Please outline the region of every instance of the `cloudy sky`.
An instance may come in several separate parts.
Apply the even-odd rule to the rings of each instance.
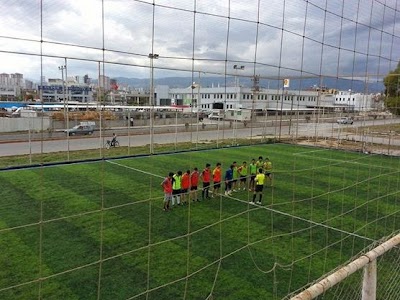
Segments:
[[[267,78],[321,75],[325,76],[356,77],[382,75],[395,68],[400,58],[400,0],[252,0],[112,0],[0,0],[0,73],[23,73],[24,77],[38,81],[42,73],[47,78],[62,78],[58,68],[67,59],[68,75],[86,75],[97,79],[100,61],[101,73],[111,77],[123,76],[127,77],[146,78],[150,76],[148,53],[158,53],[160,58],[154,61],[154,77],[179,76],[197,76],[199,71],[205,76],[223,74],[243,76],[260,75]],[[235,64],[245,66],[245,70],[237,71],[232,68]]]

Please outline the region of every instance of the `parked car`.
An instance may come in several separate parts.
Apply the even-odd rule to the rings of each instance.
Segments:
[[[213,112],[209,114],[208,117],[211,120],[223,120],[225,116],[224,117],[224,113],[217,112]]]
[[[71,136],[76,135],[89,135],[93,134],[94,130],[94,127],[90,125],[77,125],[72,128],[64,131],[67,135]]]
[[[337,121],[338,124],[353,124],[353,119],[349,117],[341,117],[343,118],[339,118]]]

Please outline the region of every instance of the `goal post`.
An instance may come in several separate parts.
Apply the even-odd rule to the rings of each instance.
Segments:
[[[377,258],[383,255],[395,247],[400,246],[400,234],[398,234],[366,253],[324,278],[298,294],[290,298],[290,300],[311,300],[326,292],[331,288],[360,269],[364,268],[362,287],[362,300],[369,300],[376,299],[377,285]]]

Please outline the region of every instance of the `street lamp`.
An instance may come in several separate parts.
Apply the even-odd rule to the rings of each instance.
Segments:
[[[243,65],[237,66],[239,65],[234,65],[233,68],[235,71],[235,87],[238,87],[239,85],[239,79],[237,77],[237,70],[244,70],[245,68],[245,66]]]
[[[63,96],[64,113],[64,123],[66,120],[66,106],[65,97],[66,99],[65,91],[65,87],[64,72],[66,69],[66,65],[62,65],[57,68],[61,71],[62,78]]]
[[[154,59],[158,59],[160,54],[150,53],[149,52],[148,57],[150,60],[150,93],[149,102],[150,106],[152,106],[150,109],[150,154],[154,154],[154,147],[153,143],[154,139],[153,135],[154,133],[154,108],[155,104],[154,93]]]
[[[58,67],[58,68],[61,72],[62,76],[63,90],[63,97],[64,117],[64,126],[67,128],[65,129],[69,129],[69,120],[68,107],[68,103],[66,103],[66,84],[65,82],[67,78],[67,68],[66,61],[65,59],[65,64]],[[69,133],[67,133],[67,159],[69,162]],[[64,71],[65,73],[65,78],[64,75]]]
[[[192,111],[193,109],[193,92],[196,87],[197,87],[197,91],[196,108],[196,119],[197,117],[196,124],[197,124],[196,127],[197,132],[196,135],[196,148],[197,148],[199,136],[199,128],[200,110],[201,104],[200,100],[201,94],[200,95],[201,81],[201,71],[198,71],[198,83],[193,82],[191,87],[192,89]]]
[[[235,109],[236,109],[238,104],[240,104],[241,100],[240,94],[240,90],[239,79],[237,75],[237,71],[240,70],[244,70],[246,66],[242,65],[238,66],[239,65],[234,65],[233,68],[235,71],[235,87],[237,102],[236,101]],[[234,141],[236,144],[237,126],[237,119],[235,115],[234,121],[233,132],[234,137]],[[233,113],[237,115],[237,111],[236,111]]]
[[[351,101],[352,91],[351,89],[348,90],[349,94],[348,101],[347,113],[350,114],[351,108],[350,110],[351,105]]]

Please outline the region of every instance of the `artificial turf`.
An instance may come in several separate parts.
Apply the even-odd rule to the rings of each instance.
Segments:
[[[94,162],[4,171],[0,173],[0,299],[50,299],[99,299],[151,299],[205,299],[211,295],[215,299],[280,299],[344,263],[373,242],[400,230],[400,205],[398,201],[400,162],[399,158],[280,144],[268,144],[211,150],[107,160]],[[252,195],[248,190],[234,193],[232,197],[218,196],[211,199],[176,208],[169,212],[162,211],[162,178],[172,171],[204,167],[205,163],[221,162],[224,170],[233,162],[250,161],[260,155],[270,158],[273,163],[274,187],[267,181],[261,206],[248,205]],[[357,280],[350,278],[347,284],[350,291]]]

